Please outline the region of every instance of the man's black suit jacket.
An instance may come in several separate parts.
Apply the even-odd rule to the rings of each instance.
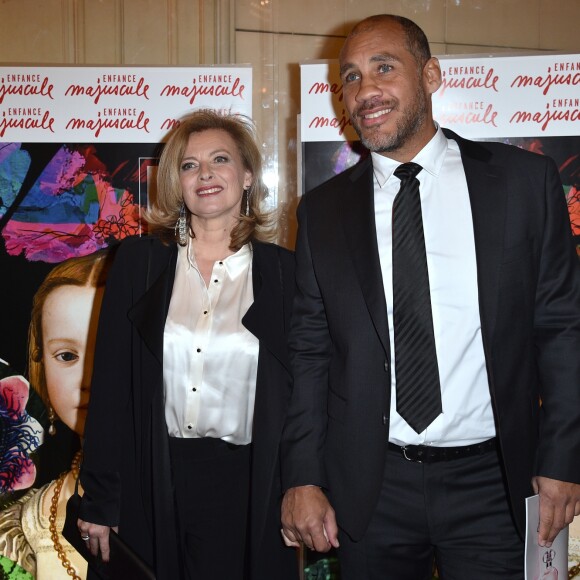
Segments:
[[[573,246],[569,218],[557,169],[552,159],[499,143],[471,142],[446,131],[447,136],[458,141],[465,171],[473,216],[482,335],[493,409],[512,510],[521,533],[524,525],[524,498],[532,494],[531,481],[533,474],[580,483],[580,267]],[[336,511],[338,524],[356,540],[364,534],[379,497],[389,432],[390,390],[390,354],[386,304],[380,269],[374,216],[372,163],[370,157],[305,195],[298,208],[299,227],[296,251],[297,288],[290,341],[290,352],[295,383],[293,397],[282,445],[283,488],[307,484],[321,485],[327,492]]]

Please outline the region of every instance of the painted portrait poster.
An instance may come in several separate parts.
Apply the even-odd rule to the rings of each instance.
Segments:
[[[3,320],[0,342],[0,356],[21,372],[25,370],[26,323],[33,293],[44,277],[54,265],[68,258],[87,255],[125,238],[142,233],[141,208],[146,206],[149,186],[147,176],[156,165],[159,146],[155,144],[123,143],[54,144],[50,143],[12,143],[0,143],[0,270],[3,274],[1,288],[3,309],[8,318]]]

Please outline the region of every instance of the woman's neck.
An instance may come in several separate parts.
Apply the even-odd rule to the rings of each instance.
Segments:
[[[193,247],[197,257],[198,253],[202,252],[205,255],[214,255],[216,259],[221,259],[232,253],[229,248],[231,241],[231,233],[237,221],[228,216],[218,219],[200,219],[196,216],[192,216],[192,228],[195,236],[193,241],[194,243]]]
[[[200,231],[195,229],[195,237],[191,241],[193,254],[198,268],[207,286],[211,277],[213,267],[215,262],[223,260],[234,253],[230,248],[231,239],[230,232],[224,230],[220,231],[216,230],[212,231]]]

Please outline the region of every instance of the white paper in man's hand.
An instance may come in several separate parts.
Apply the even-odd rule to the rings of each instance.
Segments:
[[[538,546],[539,508],[539,494],[526,498],[526,527],[525,550],[525,580],[566,580],[568,576],[568,549],[569,531],[568,526],[562,529],[556,537],[550,548]]]

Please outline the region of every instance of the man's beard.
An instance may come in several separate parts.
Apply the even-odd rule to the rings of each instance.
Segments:
[[[356,116],[352,121],[352,124],[360,139],[363,144],[368,150],[378,153],[386,153],[396,151],[402,148],[411,136],[416,134],[426,121],[427,111],[427,101],[423,90],[419,87],[412,102],[403,115],[397,122],[394,132],[387,134],[381,132],[381,126],[376,128],[376,135],[374,128],[365,135],[356,120]]]

